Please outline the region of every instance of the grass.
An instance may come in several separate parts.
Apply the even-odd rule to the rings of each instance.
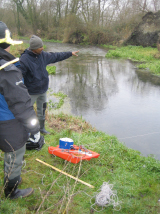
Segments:
[[[14,45],[16,46],[11,45],[10,48],[10,52],[13,56],[18,57],[20,57],[22,53],[23,53],[25,49],[29,47],[29,44],[25,43],[24,43],[20,45]]]
[[[1,186],[0,184],[1,200],[0,213],[21,213],[25,214],[32,213],[43,213],[47,214],[52,213],[73,213],[71,214],[81,213],[85,214],[92,213],[97,213],[95,210],[105,213],[117,213],[116,209],[121,209],[117,212],[123,214],[160,213],[160,207],[158,200],[160,196],[160,162],[152,157],[144,157],[140,155],[140,152],[130,149],[117,140],[116,136],[109,136],[102,132],[97,131],[89,124],[80,117],[75,117],[62,114],[56,116],[47,114],[47,128],[51,133],[51,135],[45,135],[45,141],[46,143],[40,151],[26,151],[25,158],[26,163],[22,170],[22,174],[23,182],[20,188],[34,187],[34,194],[25,199],[19,199],[12,201],[5,199],[2,192],[3,174],[3,152],[1,152],[0,166],[0,176]],[[98,158],[76,164],[73,164],[62,159],[54,156],[48,153],[48,146],[57,146],[61,137],[68,137],[73,139],[75,145],[83,145],[87,148],[100,154]],[[99,190],[104,181],[113,184],[113,190],[117,192],[118,199],[120,206],[114,207],[111,205],[105,208],[94,205],[95,201],[95,195],[99,193]],[[37,158],[86,182],[94,186],[94,189],[88,187],[36,161]]]
[[[41,39],[45,42],[51,42],[56,43],[54,42],[58,43],[62,43],[62,41],[58,40],[50,39],[52,40],[47,39],[43,38],[45,39]]]
[[[139,62],[136,66],[140,69],[149,69],[151,73],[158,75],[160,75],[160,52],[155,48],[148,47],[144,48],[141,46],[134,46],[128,45],[130,46],[126,46],[118,47],[113,50],[109,50],[106,55],[107,58],[118,58],[129,59],[135,62]]]
[[[97,213],[98,210],[103,214],[113,214],[118,212],[120,214],[151,214],[160,213],[160,205],[158,201],[160,197],[160,162],[151,156],[144,157],[137,151],[128,148],[114,136],[110,136],[97,130],[81,118],[62,114],[56,115],[47,114],[46,117],[47,122],[46,126],[51,135],[45,135],[45,144],[40,151],[33,150],[31,151],[26,150],[25,159],[25,163],[22,169],[22,177],[23,181],[19,189],[31,187],[35,189],[34,194],[24,199],[21,198],[14,200],[5,199],[3,191],[3,152],[0,152],[0,192],[1,196],[0,207],[0,213],[5,214],[26,214],[43,213],[48,214],[52,213],[59,214],[82,214]],[[68,137],[73,139],[75,145],[83,145],[87,148],[100,154],[99,158],[88,161],[83,161],[77,164],[73,164],[62,159],[54,156],[48,153],[48,146],[57,146],[61,137]],[[157,49],[137,47],[124,47],[120,49],[111,50],[107,53],[107,57],[116,57],[129,58],[136,61],[140,60],[146,63],[152,62]],[[104,182],[108,182],[113,185],[113,190],[117,192],[119,206],[110,205],[106,207],[102,207],[95,205],[95,197],[100,191],[100,187]],[[94,186],[94,189],[88,187],[36,161],[37,158],[86,182]]]

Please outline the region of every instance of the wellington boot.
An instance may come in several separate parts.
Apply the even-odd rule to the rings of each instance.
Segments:
[[[43,134],[50,134],[50,132],[46,131],[45,128],[45,120],[39,120],[40,126],[40,132]]]
[[[21,197],[23,198],[28,196],[32,194],[34,190],[32,188],[22,189],[18,189],[17,190],[18,184],[19,186],[22,181],[22,179],[19,174],[18,176],[13,179],[8,179],[6,176],[4,179],[4,189],[5,197],[11,199],[15,199]]]
[[[22,183],[22,178],[20,176],[20,181],[19,179],[18,185],[21,185]]]
[[[50,134],[50,132],[46,131],[44,127],[43,129],[40,129],[41,134]]]
[[[31,188],[23,189],[18,189],[11,191],[10,190],[12,189],[5,188],[4,193],[5,191],[5,197],[11,199],[16,199],[22,197],[23,198],[29,196],[30,195],[35,191]]]
[[[12,186],[13,185],[17,186],[22,184],[22,177],[18,176],[13,180],[12,181],[13,183],[9,184]],[[4,185],[5,187],[9,185],[8,184],[9,181],[7,176],[5,179],[4,177]],[[11,182],[11,181],[10,181],[10,182]]]

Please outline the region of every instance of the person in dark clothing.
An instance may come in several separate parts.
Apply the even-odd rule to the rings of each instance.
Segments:
[[[47,93],[49,80],[48,73],[46,69],[46,66],[51,63],[55,63],[66,59],[72,56],[72,55],[76,56],[79,51],[71,52],[55,52],[57,53],[43,51],[43,44],[42,40],[38,36],[34,35],[30,38],[29,44],[30,44],[29,48],[24,51],[20,58],[20,68],[22,72],[24,79],[24,83],[28,89],[28,91],[31,97],[31,100],[32,104],[37,103],[37,114],[40,124],[40,132],[43,134],[50,134],[45,128],[45,113],[47,105]]]
[[[22,182],[21,174],[21,170],[26,147],[26,142],[29,137],[29,134],[35,134],[40,130],[39,122],[32,105],[30,96],[26,87],[23,83],[23,77],[21,72],[18,68],[19,64],[19,60],[9,53],[10,45],[20,44],[21,42],[12,40],[10,32],[6,24],[0,21],[0,148],[4,153],[4,192],[6,198],[15,199],[20,197],[24,197],[28,196],[33,193],[33,188],[22,189],[18,189],[18,185]]]

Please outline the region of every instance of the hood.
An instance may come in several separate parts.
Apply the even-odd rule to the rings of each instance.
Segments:
[[[38,55],[34,53],[28,48],[26,49],[25,49],[23,53],[20,55],[23,56],[24,54],[28,54],[32,56],[36,56]]]
[[[1,66],[0,65],[0,70],[6,67],[11,64],[15,63],[19,61],[19,58],[15,58],[13,55],[1,48],[0,49],[0,59],[2,59],[8,62],[6,63]]]

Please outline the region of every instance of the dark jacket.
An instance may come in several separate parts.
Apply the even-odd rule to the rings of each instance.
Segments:
[[[21,71],[13,64],[11,64],[0,70],[0,149],[5,152],[9,152],[20,149],[26,142],[28,138],[28,133],[36,134],[39,130],[39,126],[38,119],[36,125],[32,126],[30,121],[34,118],[37,119],[36,115],[31,104],[31,99],[29,95],[26,87],[23,83]],[[5,64],[9,61],[15,59],[13,56],[1,48],[0,49],[0,66]]]
[[[49,64],[58,62],[66,59],[72,56],[72,52],[58,52],[54,53],[52,52],[48,52],[42,51],[41,54],[38,55],[32,52],[31,50],[27,49],[26,49],[20,58],[20,68],[22,71],[22,72],[24,79],[24,83],[28,89],[29,94],[33,95],[45,93],[48,89],[49,78],[48,77],[48,73],[46,69],[46,66]]]

